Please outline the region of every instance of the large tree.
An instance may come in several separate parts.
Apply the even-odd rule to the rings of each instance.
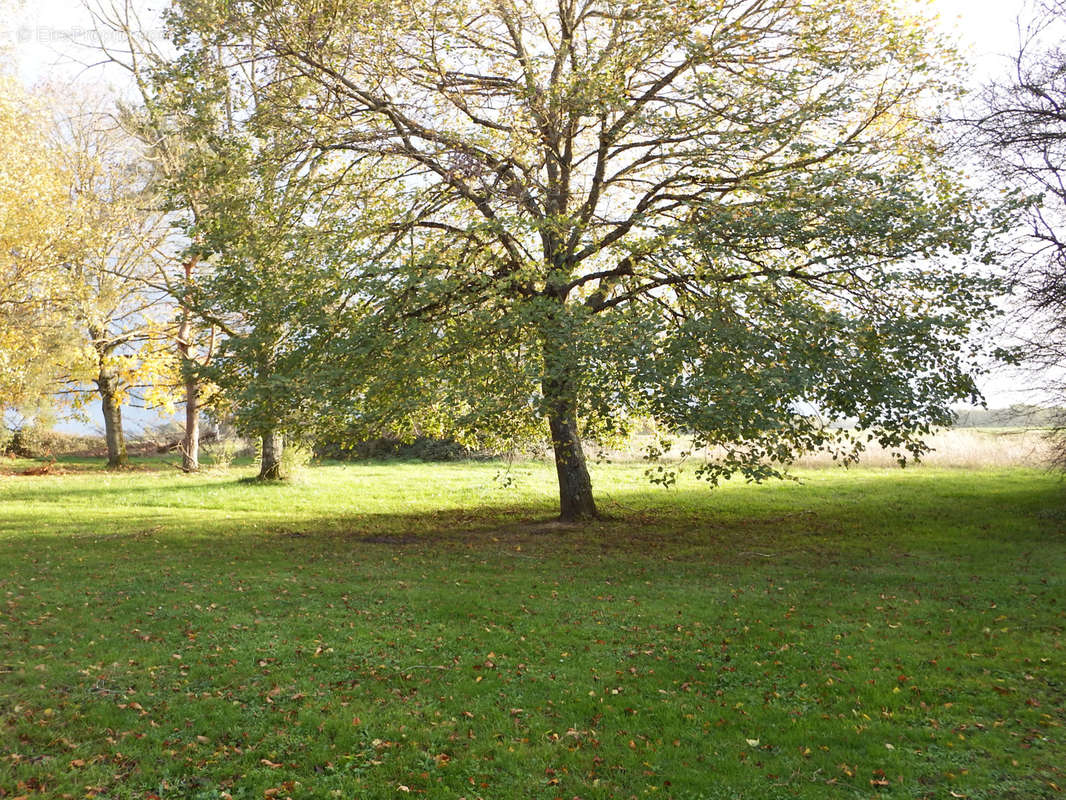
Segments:
[[[158,193],[156,209],[167,211],[176,239],[203,214],[202,198],[207,188],[189,179],[188,165],[198,157],[195,145],[183,136],[195,114],[195,109],[177,109],[160,96],[160,84],[155,78],[166,68],[167,58],[158,42],[147,29],[150,25],[133,0],[81,0],[94,21],[102,62],[126,71],[138,102],[124,106],[120,119],[125,131],[140,143],[154,170]],[[211,387],[202,384],[197,372],[211,362],[217,330],[197,317],[188,291],[204,266],[197,251],[179,246],[172,248],[174,257],[159,262],[157,271],[147,283],[171,296],[179,312],[169,328],[183,393],[185,428],[180,446],[183,472],[198,471],[201,410],[211,397]]]
[[[152,371],[138,352],[150,337],[152,310],[160,298],[146,293],[143,278],[153,270],[153,257],[165,238],[160,215],[148,210],[146,164],[106,111],[107,100],[91,93],[71,95],[68,87],[64,100],[46,86],[38,87],[33,106],[11,85],[8,104],[0,107],[6,118],[0,160],[0,191],[6,195],[0,215],[0,364],[0,405],[5,407],[56,394],[65,382],[77,399],[83,398],[90,383],[101,404],[110,467],[121,467],[128,463],[120,409],[130,390]]]
[[[246,129],[212,136],[213,145],[194,166],[197,172],[210,172],[214,189],[203,196],[203,211],[191,231],[197,256],[210,262],[210,271],[189,286],[184,296],[194,313],[223,333],[213,358],[199,367],[196,375],[211,382],[240,431],[261,440],[260,480],[282,479],[282,450],[309,433],[309,406],[316,392],[310,366],[310,342],[316,341],[344,315],[345,293],[335,295],[350,261],[351,220],[336,221],[320,193],[321,183],[301,170],[258,158]],[[327,191],[326,199],[339,199]]]
[[[1044,0],[1033,5],[1034,17],[1019,24],[1020,40],[1010,74],[986,87],[980,116],[971,121],[985,155],[1003,185],[1011,186],[1029,197],[1026,231],[1017,244],[1011,266],[1014,285],[1021,305],[1015,318],[1021,357],[1040,371],[1039,386],[1056,405],[1066,405],[1066,206],[1066,49],[1062,45],[1066,30],[1066,0]],[[1057,437],[1057,461],[1066,467],[1066,438],[1060,433]]]
[[[69,225],[77,234],[64,259],[65,292],[50,299],[78,330],[92,358],[88,372],[74,371],[68,376],[75,385],[90,381],[99,400],[110,468],[126,467],[129,461],[122,421],[122,406],[143,382],[157,379],[157,359],[144,357],[153,351],[167,312],[164,294],[149,289],[148,280],[164,255],[169,231],[163,215],[154,208],[150,165],[141,149],[117,123],[109,97],[90,92],[80,96],[70,96],[55,105],[54,148],[66,177],[70,211]]]
[[[65,307],[56,299],[68,296],[69,282],[63,263],[76,244],[77,235],[62,154],[50,137],[51,123],[46,106],[31,100],[14,79],[0,73],[0,412],[51,394],[58,379],[86,357]]]
[[[388,224],[407,243],[363,266],[358,292],[377,303],[378,317],[331,341],[333,364],[351,363],[328,383],[336,416],[347,402],[358,419],[418,419],[457,433],[507,432],[546,422],[558,472],[562,518],[575,519],[597,513],[581,438],[617,432],[635,417],[653,416],[667,431],[687,431],[716,453],[703,472],[713,480],[738,472],[759,480],[805,449],[841,443],[826,421],[855,416],[871,436],[903,453],[922,453],[920,434],[950,419],[950,402],[975,397],[966,344],[974,318],[987,310],[987,285],[944,256],[969,252],[978,214],[943,159],[937,133],[922,119],[955,85],[954,59],[925,23],[876,0],[731,0],[664,3],[659,0],[535,0],[186,1],[170,17],[173,41],[186,53],[224,46],[237,56],[233,67],[266,71],[273,123],[305,151],[361,164],[369,159],[392,176],[390,191],[406,211]],[[862,444],[852,436],[839,452],[850,458]]]
[[[155,71],[152,93],[161,116],[175,123],[184,145],[183,164],[162,182],[173,198],[195,198],[185,219],[186,262],[204,265],[195,277],[189,272],[180,287],[182,306],[221,335],[213,357],[194,366],[193,377],[208,380],[219,392],[218,400],[242,432],[262,441],[260,479],[282,478],[281,458],[287,442],[305,438],[314,430],[311,417],[323,418],[315,380],[322,377],[321,346],[365,307],[352,271],[364,265],[361,217],[374,214],[353,175],[370,173],[297,146],[277,120],[271,100],[279,76],[233,54],[233,47],[214,43],[192,48],[173,63]],[[369,200],[370,205],[382,205],[385,200]]]

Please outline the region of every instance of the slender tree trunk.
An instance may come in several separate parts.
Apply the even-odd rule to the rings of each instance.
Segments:
[[[261,469],[258,477],[262,480],[282,480],[281,467],[281,461],[284,445],[283,437],[274,431],[270,431],[262,436],[262,448]]]
[[[543,342],[545,375],[542,382],[557,473],[560,498],[560,520],[573,521],[597,516],[592,487],[577,423],[575,366],[566,352],[567,348],[556,338],[546,336]]]
[[[187,377],[185,383],[186,417],[185,432],[182,444],[182,470],[187,473],[199,471],[199,382],[193,377]],[[182,318],[177,337],[179,355],[182,361],[183,368],[187,370],[192,354],[192,346],[191,342],[193,330],[192,314],[189,307],[190,298],[186,296],[182,314]],[[184,269],[186,284],[190,283],[193,270],[199,259],[194,256],[185,262]]]
[[[107,469],[117,469],[127,467],[129,462],[122,424],[121,409],[119,399],[120,381],[115,369],[109,360],[115,348],[114,343],[108,341],[105,330],[91,324],[88,329],[96,351],[98,372],[95,380],[101,399],[101,407],[105,428],[105,437],[108,455]]]
[[[186,406],[185,411],[185,433],[182,445],[182,470],[187,473],[199,471],[199,440],[200,436],[199,427],[199,383],[194,379],[188,379],[185,385]]]
[[[108,455],[108,469],[116,469],[128,466],[129,460],[123,431],[120,405],[118,401],[117,378],[107,369],[102,367],[97,382],[101,398],[101,406],[105,427],[105,433]]]

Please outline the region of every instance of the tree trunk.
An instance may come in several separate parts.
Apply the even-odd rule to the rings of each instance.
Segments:
[[[560,519],[564,521],[574,521],[584,518],[596,517],[597,513],[592,491],[591,481],[581,443],[575,416],[572,411],[548,415],[560,494]]]
[[[101,398],[101,405],[105,428],[105,433],[108,455],[108,469],[114,469],[127,467],[129,462],[123,430],[120,405],[118,401],[117,379],[107,370],[102,367],[97,382]]]
[[[185,385],[186,404],[185,413],[185,433],[182,445],[182,470],[187,473],[196,472],[199,468],[198,458],[199,452],[199,389],[198,382],[194,379],[188,379]]]
[[[590,477],[578,430],[577,422],[575,365],[570,362],[566,349],[559,341],[549,336],[543,340],[545,375],[542,382],[557,473],[560,497],[560,520],[573,521],[597,516]]]
[[[185,433],[182,444],[182,470],[187,473],[199,471],[199,384],[195,377],[187,377],[185,382],[186,414]],[[191,299],[186,295],[182,310],[182,318],[177,337],[178,352],[182,362],[183,370],[188,370],[192,352],[193,321],[189,303]],[[183,265],[186,283],[191,283],[193,270],[199,260],[197,255],[186,261]]]
[[[274,431],[270,431],[262,436],[262,448],[261,469],[258,477],[262,480],[280,480],[284,477],[281,472],[281,461],[284,445],[283,437]]]

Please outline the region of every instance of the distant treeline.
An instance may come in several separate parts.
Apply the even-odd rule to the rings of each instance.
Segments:
[[[349,461],[389,459],[395,458],[428,461],[482,460],[499,454],[470,449],[452,440],[420,437],[411,442],[385,437],[365,441],[336,435],[314,442],[311,448],[317,459]],[[101,435],[60,433],[45,423],[8,430],[0,425],[0,456],[5,455],[37,458],[67,455],[98,456],[105,452],[104,439]],[[1012,428],[1045,429],[1066,427],[1066,408],[1017,404],[1007,408],[957,410],[956,428]],[[141,455],[173,452],[179,447],[182,429],[175,421],[161,425],[150,426],[134,440],[134,449]],[[212,423],[200,443],[208,445],[228,445],[236,455],[254,455],[254,442],[239,437],[231,425]],[[649,434],[651,429],[638,428],[638,433]],[[854,425],[850,420],[844,427]]]
[[[1051,428],[1060,427],[1066,424],[1066,407],[1047,407],[1025,404],[1015,404],[1008,408],[994,409],[970,409],[958,411],[958,418],[954,427],[959,428],[1007,428],[1011,427],[1034,428]]]

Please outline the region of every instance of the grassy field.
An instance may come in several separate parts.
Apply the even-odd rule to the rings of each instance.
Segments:
[[[599,465],[593,475],[607,519],[576,528],[554,524],[552,470],[543,464],[375,464],[311,467],[286,486],[242,482],[249,469],[184,476],[170,469],[107,473],[66,465],[69,474],[40,477],[0,475],[0,798],[486,798],[1059,798],[1066,787],[1066,650],[1066,492],[1059,479],[1035,468],[808,471],[800,483],[730,484],[712,492],[683,478],[675,490],[650,489],[638,464]]]

